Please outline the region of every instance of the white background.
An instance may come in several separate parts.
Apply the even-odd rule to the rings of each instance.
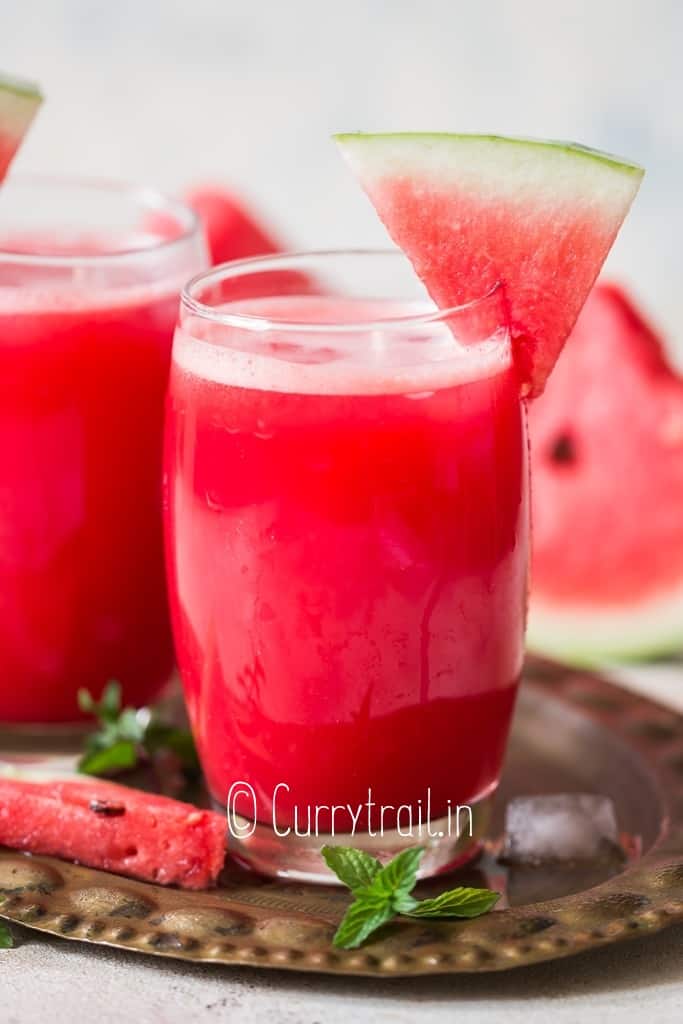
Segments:
[[[332,130],[359,128],[481,130],[574,139],[632,157],[647,166],[648,173],[638,201],[609,261],[610,274],[626,279],[683,353],[681,238],[683,234],[683,3],[675,0],[369,0],[47,0],[0,0],[0,67],[40,80],[49,98],[16,167],[138,180],[174,191],[195,180],[216,179],[239,188],[292,246],[377,243],[384,234],[328,140]]]

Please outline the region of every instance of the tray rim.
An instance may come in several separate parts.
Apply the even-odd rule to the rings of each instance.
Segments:
[[[390,926],[359,950],[334,950],[328,942],[335,927],[329,916],[244,902],[225,896],[226,890],[188,894],[42,856],[30,856],[0,847],[0,877],[3,864],[19,862],[36,880],[21,890],[0,889],[0,917],[57,937],[189,962],[267,968],[339,975],[390,978],[427,975],[494,972],[565,957],[660,930],[683,921],[683,716],[672,708],[627,689],[597,673],[530,656],[525,668],[524,687],[580,712],[632,749],[645,764],[662,803],[662,821],[659,835],[648,851],[615,877],[572,896],[501,910],[473,921],[439,922],[437,926],[402,921]],[[161,917],[148,913],[140,924],[119,913],[89,915],[64,911],[57,895],[55,908],[40,878],[60,876],[56,892],[70,892],[75,880],[88,890],[127,893],[130,899],[158,907]],[[218,914],[236,922],[234,934],[198,940],[192,930],[164,927],[163,915],[192,917],[194,905],[196,913]],[[289,939],[268,936],[273,921],[292,933]]]

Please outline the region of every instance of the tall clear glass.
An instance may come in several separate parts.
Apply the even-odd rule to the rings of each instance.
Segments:
[[[477,850],[498,779],[522,664],[528,553],[528,495],[525,424],[499,289],[457,310],[436,311],[400,253],[343,252],[283,256],[230,264],[195,278],[183,293],[173,352],[167,415],[165,495],[169,581],[176,646],[189,711],[212,796],[228,812],[231,852],[262,872],[303,879],[329,880],[319,849],[324,842],[358,846],[384,857],[416,842],[426,846],[422,874],[430,874],[468,858]]]
[[[126,701],[141,703],[153,697],[172,672],[173,656],[165,587],[161,517],[161,463],[163,408],[178,295],[184,281],[207,265],[204,239],[192,212],[150,190],[71,181],[14,178],[0,187],[0,666],[0,722],[51,723],[78,719],[77,689],[84,686],[97,693],[110,678],[121,681]]]

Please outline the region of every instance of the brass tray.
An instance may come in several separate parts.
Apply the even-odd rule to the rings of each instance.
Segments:
[[[467,880],[504,890],[503,908],[472,921],[411,922],[404,919],[389,924],[358,951],[335,950],[329,942],[348,901],[342,889],[270,881],[233,867],[227,870],[218,890],[190,893],[141,883],[45,857],[31,857],[0,849],[0,915],[26,926],[66,938],[183,960],[341,974],[389,977],[446,973],[495,971],[562,957],[660,929],[683,920],[683,716],[619,688],[597,676],[534,660],[528,664],[487,852],[476,865],[448,879],[448,885]],[[632,854],[625,862],[555,868],[504,869],[494,859],[504,803],[513,795],[573,791],[602,792],[613,799]],[[443,877],[433,889],[444,887]]]

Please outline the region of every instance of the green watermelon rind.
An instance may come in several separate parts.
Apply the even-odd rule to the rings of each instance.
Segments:
[[[29,81],[2,73],[0,73],[0,92],[10,93],[18,97],[32,100],[38,103],[42,101],[43,97],[40,89],[36,84]]]
[[[532,651],[583,666],[592,666],[609,661],[637,662],[678,653],[683,649],[683,584],[676,588],[651,598],[618,607],[595,604],[560,606],[545,600],[532,592],[527,631],[527,646]]]
[[[32,83],[0,73],[0,183],[4,178],[6,173],[43,100],[41,93],[38,87]]]
[[[413,141],[417,143],[441,143],[445,141],[457,142],[458,146],[468,142],[477,145],[481,143],[490,143],[556,152],[559,151],[578,158],[591,160],[618,170],[641,179],[646,171],[640,165],[609,153],[574,142],[509,136],[493,134],[423,132],[397,132],[377,133],[352,132],[334,134],[333,139],[341,146],[374,144],[395,141]]]

